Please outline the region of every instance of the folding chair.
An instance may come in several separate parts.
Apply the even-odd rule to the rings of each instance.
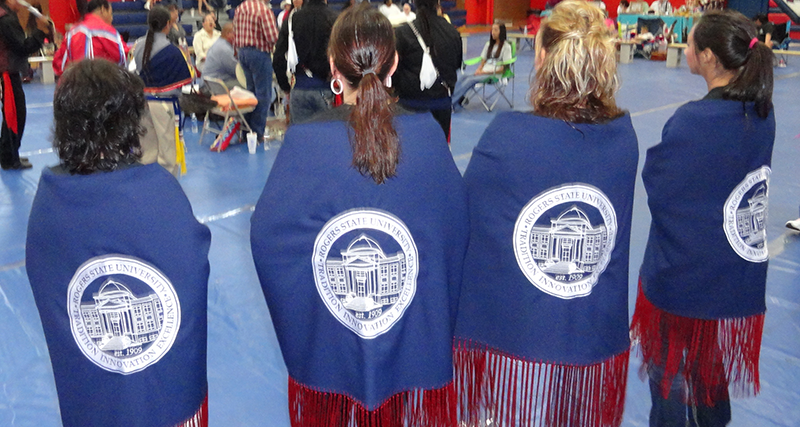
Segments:
[[[229,118],[233,117],[241,123],[245,129],[239,129],[239,137],[241,141],[241,131],[253,132],[243,114],[252,112],[255,108],[254,106],[244,107],[238,107],[228,87],[222,80],[209,77],[204,77],[205,83],[212,96],[217,95],[226,95],[229,102],[229,106],[218,106],[207,112],[204,120],[203,127],[199,140],[199,144],[201,144],[205,133],[208,132],[219,135],[225,132],[225,127],[229,122]],[[212,126],[211,114],[224,117],[221,128],[217,129]]]
[[[506,40],[510,45],[512,53],[512,58],[508,61],[498,63],[498,65],[504,65],[505,69],[502,75],[494,75],[488,76],[484,81],[472,88],[466,93],[465,98],[470,99],[477,96],[480,101],[487,112],[491,112],[501,98],[505,100],[512,109],[513,107],[515,80],[515,74],[514,67],[517,60],[517,55],[516,44],[511,40]],[[464,65],[475,65],[481,61],[482,57],[476,57],[464,61]],[[511,86],[511,99],[508,98],[505,91],[510,82]]]
[[[772,48],[778,50],[789,50],[791,39],[789,35],[792,21],[788,20],[785,24],[775,24],[772,36],[773,44]],[[781,53],[777,64],[778,67],[785,67],[788,61],[787,55]]]

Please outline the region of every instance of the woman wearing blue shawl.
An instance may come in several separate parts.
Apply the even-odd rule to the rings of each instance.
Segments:
[[[200,427],[208,426],[208,387],[206,378],[208,254],[211,237],[208,228],[196,221],[188,200],[176,179],[157,164],[140,164],[140,121],[145,109],[144,85],[137,76],[104,59],[85,59],[72,65],[60,79],[54,94],[54,146],[61,163],[43,171],[31,210],[26,245],[26,266],[50,353],[63,426]]]
[[[367,2],[347,9],[334,24],[328,48],[334,92],[343,94],[343,105],[315,116],[317,120],[290,128],[251,220],[251,246],[256,267],[289,374],[288,394],[292,426],[413,426],[448,427],[456,425],[452,362],[452,333],[467,237],[466,191],[439,125],[429,113],[403,115],[384,84],[396,69],[398,60],[391,23]]]
[[[468,188],[471,229],[455,336],[455,364],[460,418],[468,425],[531,426],[619,426],[622,420],[628,362],[628,258],[634,186],[638,156],[637,139],[629,116],[615,105],[617,87],[615,45],[604,24],[604,14],[589,2],[560,2],[542,26],[536,40],[536,77],[532,84],[532,112],[500,113],[490,124],[475,149],[464,177]]]
[[[180,129],[180,111],[177,100],[181,87],[191,83],[193,77],[191,68],[183,52],[166,38],[170,28],[170,12],[162,6],[154,6],[148,14],[148,33],[136,42],[133,52],[136,71],[145,83],[145,91],[148,95],[147,112],[143,118],[143,124],[147,131],[141,140],[143,152],[141,162],[146,163],[158,162],[174,175],[179,175],[186,172],[183,139]]]
[[[771,102],[773,79],[771,48],[758,41],[755,25],[738,12],[708,12],[690,32],[686,54],[690,71],[705,78],[709,93],[702,99],[681,106],[664,126],[661,143],[649,149],[642,175],[647,193],[652,222],[640,276],[640,290],[632,323],[632,336],[641,341],[641,349],[650,379],[652,406],[650,417],[651,426],[695,425],[700,426],[725,426],[731,419],[728,385],[736,396],[759,392],[758,364],[764,316],[767,263],[766,215],[771,158],[775,135],[775,121]]]

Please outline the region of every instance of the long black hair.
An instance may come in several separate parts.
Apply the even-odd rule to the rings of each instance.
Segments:
[[[498,38],[498,42],[496,51],[492,54],[492,49],[496,42],[495,42],[494,38],[490,36],[489,47],[487,51],[487,58],[498,58],[500,55],[505,42],[507,39],[507,33],[506,29],[505,24],[500,23],[498,24],[500,31]]]
[[[155,6],[149,11],[147,22],[148,22],[148,26],[142,60],[141,69],[143,73],[146,73],[150,60],[155,33],[161,32],[169,23],[171,19],[171,15],[168,9],[162,6]]]
[[[436,58],[437,54],[431,31],[431,21],[438,18],[437,7],[439,4],[439,0],[416,0],[416,19],[414,20],[414,24],[420,34],[421,37],[430,50],[431,57]]]
[[[694,27],[694,40],[698,53],[709,47],[724,68],[735,72],[735,76],[723,89],[723,98],[748,102],[755,102],[759,117],[766,118],[772,108],[773,76],[772,66],[774,58],[772,50],[762,42],[757,42],[757,30],[754,23],[738,12],[728,10],[707,12]]]

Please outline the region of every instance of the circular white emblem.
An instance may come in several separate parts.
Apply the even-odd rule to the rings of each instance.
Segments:
[[[764,262],[768,260],[768,252],[766,234],[767,204],[768,197],[769,181],[771,170],[767,165],[762,167],[747,174],[744,180],[740,182],[729,196],[724,207],[724,229],[728,242],[736,253],[742,258],[751,262]]]
[[[531,199],[521,211],[516,222],[513,237],[514,252],[520,269],[531,283],[545,293],[564,299],[588,296],[608,263],[615,244],[617,229],[616,211],[607,196],[598,189],[587,184],[579,183],[554,187],[543,192]]]
[[[169,279],[156,268],[136,258],[122,255],[107,255],[90,259],[79,267],[69,284],[67,303],[71,331],[76,343],[86,357],[98,366],[108,371],[127,375],[141,371],[155,363],[169,351],[174,342],[180,326],[181,312],[178,297]]]
[[[372,339],[388,331],[401,317],[414,298],[418,271],[418,255],[415,243],[406,225],[398,218],[388,212],[372,209],[355,209],[341,213],[327,222],[316,238],[312,260],[316,285],[320,296],[331,313],[338,321],[362,338]]]

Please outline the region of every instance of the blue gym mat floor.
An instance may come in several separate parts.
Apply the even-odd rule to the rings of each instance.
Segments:
[[[216,427],[261,426],[289,426],[287,402],[287,374],[251,258],[249,239],[249,218],[281,145],[277,142],[251,156],[245,145],[233,145],[224,153],[209,152],[210,135],[198,145],[199,134],[186,131],[188,173],[179,180],[190,200],[197,218],[209,227],[212,233],[210,282],[208,300],[208,365],[210,425]],[[20,154],[29,157],[35,168],[25,171],[0,171],[0,367],[0,426],[53,427],[61,425],[56,392],[48,353],[39,317],[26,276],[24,245],[29,212],[42,169],[58,162],[50,144],[52,129],[52,97],[55,85],[25,84],[29,115]],[[761,358],[761,394],[753,398],[733,400],[733,427],[800,426],[800,273],[800,234],[784,228],[785,221],[797,218],[800,201],[800,100],[800,59],[790,58],[787,68],[775,68],[774,102],[778,126],[771,175],[768,232],[770,258],[767,291],[767,311]],[[682,103],[703,97],[707,90],[703,78],[691,75],[684,61],[678,68],[665,68],[665,63],[638,59],[618,67],[622,86],[617,99],[619,105],[630,112],[639,139],[641,171],[647,149],[658,143],[664,123]],[[470,160],[471,152],[494,113],[487,113],[477,101],[452,116],[452,155],[462,173]],[[630,260],[630,301],[632,310],[636,292],[638,268],[642,258],[650,221],[641,177],[637,181]],[[648,386],[638,378],[639,359],[632,355],[623,427],[646,426],[650,404]],[[514,85],[514,109],[527,110],[528,81],[533,64],[533,53],[527,48],[519,52]],[[468,57],[478,55],[487,35],[469,37]],[[501,101],[494,112],[512,108]]]

